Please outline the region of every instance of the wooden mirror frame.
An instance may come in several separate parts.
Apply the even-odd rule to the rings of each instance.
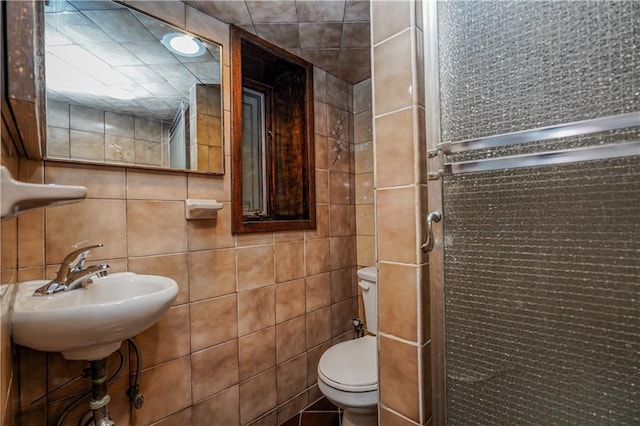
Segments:
[[[282,231],[316,229],[314,134],[313,81],[313,66],[302,59],[237,27],[231,25],[231,50],[232,150],[231,172],[232,178],[232,232],[236,233]],[[258,52],[261,58],[252,57],[251,61],[257,61],[261,68],[255,74],[281,75],[277,73],[271,74],[273,63],[281,64],[288,63],[293,68],[304,73],[304,86],[299,95],[304,99],[296,98],[302,106],[303,123],[299,125],[283,117],[292,112],[302,112],[291,107],[276,106],[272,112],[274,127],[272,131],[273,137],[268,138],[266,158],[267,200],[269,214],[264,216],[246,216],[243,211],[242,179],[243,115],[243,87],[252,83],[270,84],[254,75],[243,75],[243,44],[248,45],[253,53]],[[274,88],[273,93],[274,99],[287,94]],[[282,163],[293,164],[298,166],[282,168],[277,166]],[[287,187],[295,187],[300,191],[286,191]],[[279,134],[288,134],[288,138],[279,138]],[[293,102],[280,102],[279,105],[287,104],[292,106]]]

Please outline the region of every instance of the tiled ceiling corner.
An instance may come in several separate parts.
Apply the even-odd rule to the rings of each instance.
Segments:
[[[234,24],[299,56],[319,67],[351,83],[356,83],[370,77],[370,0],[238,0],[226,1],[184,0],[184,2],[226,23]]]

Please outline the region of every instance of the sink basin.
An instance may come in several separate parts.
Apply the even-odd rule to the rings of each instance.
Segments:
[[[93,283],[78,289],[46,296],[33,296],[34,290],[48,282],[47,280],[30,281],[19,284],[14,305],[12,337],[15,343],[40,351],[59,352],[68,360],[94,360],[106,357],[118,349],[122,341],[138,334],[153,325],[170,307],[178,294],[178,284],[173,280],[166,277],[151,275],[143,275],[127,272],[112,274],[102,278],[94,278]]]

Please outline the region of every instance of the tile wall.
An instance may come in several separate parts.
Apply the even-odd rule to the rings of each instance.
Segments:
[[[168,166],[168,138],[170,123],[166,122],[63,103],[50,100],[47,104],[47,156],[54,158],[104,162],[157,166]]]
[[[372,75],[374,143],[374,164],[377,252],[379,276],[379,361],[380,418],[382,425],[431,425],[429,299],[428,264],[419,247],[422,241],[421,230],[426,208],[426,168],[421,160],[425,158],[424,81],[422,42],[422,1],[372,1],[372,26],[373,66]]]
[[[20,160],[20,176],[24,181],[86,185],[89,199],[81,203],[26,213],[2,226],[2,238],[11,248],[2,251],[3,265],[8,264],[12,282],[52,276],[65,253],[77,242],[102,242],[104,247],[93,252],[90,262],[109,262],[112,271],[131,271],[172,276],[181,287],[175,304],[156,326],[136,337],[142,353],[141,389],[146,399],[142,410],[131,409],[125,394],[128,378],[120,378],[110,385],[112,415],[120,425],[220,425],[247,424],[276,425],[287,420],[321,395],[315,386],[317,363],[321,354],[331,345],[352,337],[351,320],[357,306],[355,295],[356,245],[353,86],[317,68],[314,73],[317,213],[317,230],[236,235],[230,232],[230,175],[224,177],[99,166]],[[79,375],[86,363],[65,361],[59,354],[47,354],[18,347],[21,381],[20,406],[23,424],[53,424],[79,390],[89,389],[86,378],[59,387]],[[182,28],[228,43],[226,25],[180,2],[134,3],[141,8],[153,8],[153,13]],[[216,220],[185,221],[183,200],[187,198],[214,198],[225,203]],[[76,424],[86,406],[85,401],[70,412],[63,424]],[[125,371],[135,369],[135,356],[123,343]],[[9,376],[2,372],[3,393],[7,394]],[[115,353],[109,360],[112,372],[120,361]],[[224,78],[229,77],[229,55],[225,55]],[[5,359],[12,353],[5,344],[0,355]],[[371,109],[360,101],[362,112]],[[229,104],[228,91],[225,95],[225,110]],[[225,153],[230,153],[227,136]],[[225,157],[227,171],[231,157]]]

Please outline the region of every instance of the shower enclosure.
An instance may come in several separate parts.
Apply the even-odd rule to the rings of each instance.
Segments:
[[[465,425],[640,425],[640,139],[640,2],[496,1],[424,2],[426,105],[440,105],[427,113],[430,210],[442,211],[442,221],[432,224],[435,242],[431,257],[434,424]]]

